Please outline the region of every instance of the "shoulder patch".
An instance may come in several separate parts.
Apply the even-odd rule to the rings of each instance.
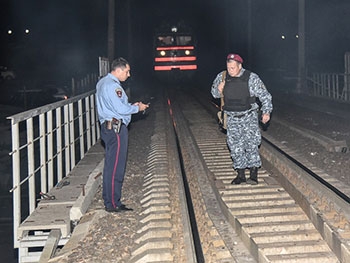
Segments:
[[[121,98],[122,96],[122,89],[121,88],[117,88],[115,91],[118,97]]]

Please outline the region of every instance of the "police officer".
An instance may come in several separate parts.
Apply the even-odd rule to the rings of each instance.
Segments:
[[[141,102],[137,102],[133,104],[129,103],[127,96],[120,83],[124,81],[130,76],[130,64],[123,58],[118,58],[111,63],[111,72],[107,75],[98,81],[96,88],[96,102],[99,121],[101,125],[101,138],[104,142],[105,146],[105,160],[103,174],[103,198],[106,212],[119,212],[133,210],[121,203],[121,194],[125,171],[127,157],[128,137],[128,129],[127,127],[131,120],[131,115],[145,110],[149,106]]]
[[[237,175],[230,184],[238,184],[245,182],[252,184],[257,184],[258,180],[257,176],[259,167],[261,166],[261,161],[258,148],[261,143],[261,135],[259,127],[258,114],[259,107],[256,102],[256,98],[260,99],[261,105],[262,117],[261,121],[265,124],[270,120],[270,114],[273,108],[271,95],[267,90],[264,84],[258,76],[258,75],[245,69],[242,67],[243,59],[237,54],[229,54],[226,61],[227,71],[226,77],[223,79],[224,71],[220,72],[216,77],[213,82],[211,89],[212,97],[217,98],[224,97],[224,104],[223,108],[227,115],[227,142],[233,162],[234,169],[237,170]],[[245,173],[247,167],[250,171],[250,177],[246,180]]]

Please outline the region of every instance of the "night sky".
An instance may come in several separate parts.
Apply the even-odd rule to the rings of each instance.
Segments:
[[[50,1],[36,0],[3,0],[0,12],[1,48],[0,56],[1,64],[5,64],[26,75],[65,76],[80,74],[96,69],[98,56],[107,56],[108,0],[54,0]],[[248,13],[247,0],[230,0],[214,1],[210,0],[164,1],[154,0],[144,1],[130,0],[130,17],[128,15],[127,0],[116,1],[115,55],[129,58],[135,72],[142,73],[149,72],[152,66],[152,36],[155,29],[162,22],[183,20],[193,28],[197,36],[200,66],[205,72],[213,72],[213,75],[225,65],[225,55],[229,52],[239,53],[246,59],[248,54],[247,35]],[[297,41],[295,37],[297,33],[298,11],[298,0],[252,0],[252,61],[246,61],[246,65],[258,71],[283,67],[290,71],[295,70],[297,55]],[[344,72],[344,53],[350,49],[350,0],[306,0],[306,63],[309,71]],[[131,37],[128,33],[128,16],[130,19]],[[7,34],[8,29],[14,30],[12,35]],[[29,34],[23,33],[26,28],[30,30]],[[282,33],[287,39],[281,39]]]

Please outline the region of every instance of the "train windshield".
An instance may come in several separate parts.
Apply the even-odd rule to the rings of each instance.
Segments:
[[[165,46],[182,45],[189,45],[193,44],[192,37],[193,36],[183,35],[163,35],[157,37],[157,45],[160,46]]]

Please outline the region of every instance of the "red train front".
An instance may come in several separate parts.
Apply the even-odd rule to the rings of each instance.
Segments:
[[[173,25],[168,31],[164,30],[157,33],[155,37],[155,45],[154,70],[158,76],[166,75],[168,77],[173,75],[179,77],[184,76],[189,76],[189,75],[197,70],[197,60],[196,51],[195,40],[192,33],[188,30],[181,29],[181,28]]]

